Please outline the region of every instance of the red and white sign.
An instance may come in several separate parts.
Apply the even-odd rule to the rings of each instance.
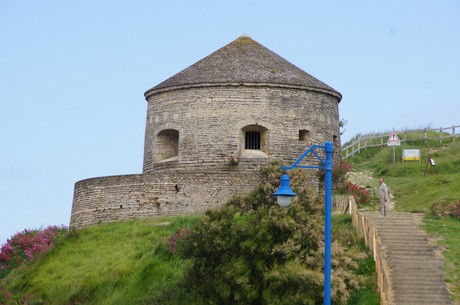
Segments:
[[[400,140],[396,133],[397,132],[392,132],[389,137],[387,142],[387,146],[400,146]]]

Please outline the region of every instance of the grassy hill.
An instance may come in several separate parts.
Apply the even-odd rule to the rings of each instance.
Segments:
[[[410,144],[404,144],[396,148],[396,154],[395,163],[393,163],[393,152],[391,147],[365,149],[349,159],[356,171],[372,171],[375,181],[380,177],[384,177],[389,189],[394,193],[396,210],[406,212],[421,212],[425,213],[424,225],[427,231],[438,238],[438,244],[442,247],[445,260],[448,286],[455,297],[456,301],[460,302],[460,143],[450,143],[428,142],[428,145],[420,141]],[[422,150],[422,162],[413,161],[407,162],[401,162],[402,149],[418,149]],[[435,162],[435,167],[428,165],[428,151]],[[377,200],[374,196],[373,208],[377,208]]]
[[[169,252],[168,239],[180,228],[193,227],[201,217],[176,217],[151,221],[136,221],[115,223],[97,226],[73,232],[43,257],[39,258],[33,263],[16,269],[0,282],[0,296],[3,289],[3,302],[10,304],[135,304],[151,304],[158,294],[168,290],[181,276],[188,262],[180,259]]]
[[[404,144],[396,148],[396,162],[393,163],[393,152],[391,147],[377,148],[369,148],[347,160],[352,164],[355,171],[371,171],[375,177],[384,177],[390,188],[394,191],[397,203],[396,208],[399,211],[412,212],[429,212],[433,209],[442,209],[460,202],[460,143],[450,143],[446,145],[433,145],[434,147],[428,148],[431,156],[435,161],[435,167],[428,165],[427,152],[426,146],[420,143],[411,145]],[[401,162],[402,149],[422,149],[422,158],[420,162],[416,161],[411,161]],[[435,211],[439,213],[443,211]]]
[[[168,218],[146,221],[135,221],[115,223],[96,226],[73,232],[57,243],[51,251],[31,263],[24,264],[10,272],[6,277],[0,279],[0,304],[128,304],[203,304],[203,300],[178,284],[184,276],[185,271],[192,265],[192,260],[173,255],[170,250],[170,238],[181,228],[194,228],[202,221],[202,216]],[[440,238],[439,243],[444,249],[449,287],[460,301],[460,222],[456,215],[460,198],[460,142],[431,148],[432,157],[436,160],[437,174],[430,171],[424,176],[426,157],[420,162],[392,164],[392,148],[379,149],[375,148],[364,150],[350,160],[356,171],[373,171],[375,180],[378,176],[384,176],[396,199],[396,209],[400,211],[422,212],[426,214],[424,223],[427,230]],[[379,304],[378,296],[373,290],[373,260],[368,254],[364,259],[361,259],[355,272],[366,276],[367,282],[360,291],[352,292],[348,304]],[[347,216],[335,215],[333,221],[334,239],[344,239],[348,249],[342,255],[349,255],[352,260],[355,253],[364,251],[364,245],[357,237]],[[402,148],[415,148],[415,145],[398,147],[397,155]],[[436,216],[450,213],[453,217]],[[376,201],[370,208],[376,208]]]
[[[51,252],[32,263],[16,269],[5,278],[0,280],[0,304],[7,304],[121,304],[125,305],[160,304],[204,304],[200,298],[189,293],[177,284],[191,262],[171,253],[168,244],[170,237],[180,228],[195,227],[201,216],[168,218],[149,221],[132,221],[101,225],[88,228],[72,233],[58,244]],[[369,287],[356,294],[352,294],[349,304],[378,304],[378,295],[372,290],[374,263],[369,254],[366,259],[360,258],[359,273],[368,273]],[[335,235],[340,234],[350,240],[357,240],[349,218],[345,216],[338,216],[334,218]],[[365,247],[362,241],[355,245],[361,252]],[[353,247],[349,247],[350,253],[355,253]]]
[[[52,305],[103,304],[189,304],[249,304],[236,298],[235,294],[242,298],[251,297],[256,293],[265,301],[252,304],[305,304],[304,297],[311,301],[322,299],[322,264],[323,258],[322,235],[322,201],[313,197],[307,197],[307,190],[296,189],[300,198],[288,209],[280,209],[271,195],[280,174],[272,174],[272,182],[267,182],[248,196],[235,198],[234,205],[225,210],[223,214],[218,211],[202,216],[175,217],[145,221],[120,222],[95,226],[76,231],[70,231],[67,236],[59,240],[50,251],[31,262],[26,262],[13,269],[3,277],[0,267],[0,304],[48,304]],[[333,219],[333,239],[334,283],[332,291],[341,304],[379,304],[374,272],[375,268],[372,256],[355,232],[348,215],[336,215]],[[203,256],[188,256],[177,249],[174,240],[178,233],[190,228],[197,233],[190,235],[189,249],[208,252]],[[194,262],[203,262],[202,269],[217,261],[222,268],[203,275]],[[192,287],[218,294],[225,302],[215,302],[211,296],[200,293]],[[300,178],[292,177],[292,185],[300,184]],[[193,242],[200,240],[200,247]],[[233,291],[227,297],[225,291]]]

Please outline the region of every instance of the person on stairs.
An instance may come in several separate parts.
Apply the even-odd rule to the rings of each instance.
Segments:
[[[379,191],[380,211],[380,217],[385,217],[387,216],[387,212],[388,194],[388,189],[386,184],[385,183],[383,178],[380,178],[379,180],[380,184]]]

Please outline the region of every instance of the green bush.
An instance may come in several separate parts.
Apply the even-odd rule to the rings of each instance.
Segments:
[[[278,207],[272,194],[277,188],[281,173],[276,165],[262,172],[262,184],[249,195],[235,197],[221,209],[208,212],[199,226],[193,229],[190,235],[177,241],[177,251],[182,257],[192,259],[193,263],[180,284],[191,292],[198,293],[206,304],[320,304],[323,298],[323,266],[324,252],[322,206],[321,200],[305,187],[308,181],[305,171],[293,171],[291,175],[291,185],[298,196],[290,207],[285,209]],[[333,275],[332,294],[334,304],[346,304],[350,291],[360,286],[359,276],[352,274],[351,270],[358,268],[356,262],[345,254],[345,250],[338,242],[333,243]]]

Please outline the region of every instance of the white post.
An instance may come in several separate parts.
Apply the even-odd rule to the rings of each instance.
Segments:
[[[395,164],[395,146],[393,146],[393,164]]]

